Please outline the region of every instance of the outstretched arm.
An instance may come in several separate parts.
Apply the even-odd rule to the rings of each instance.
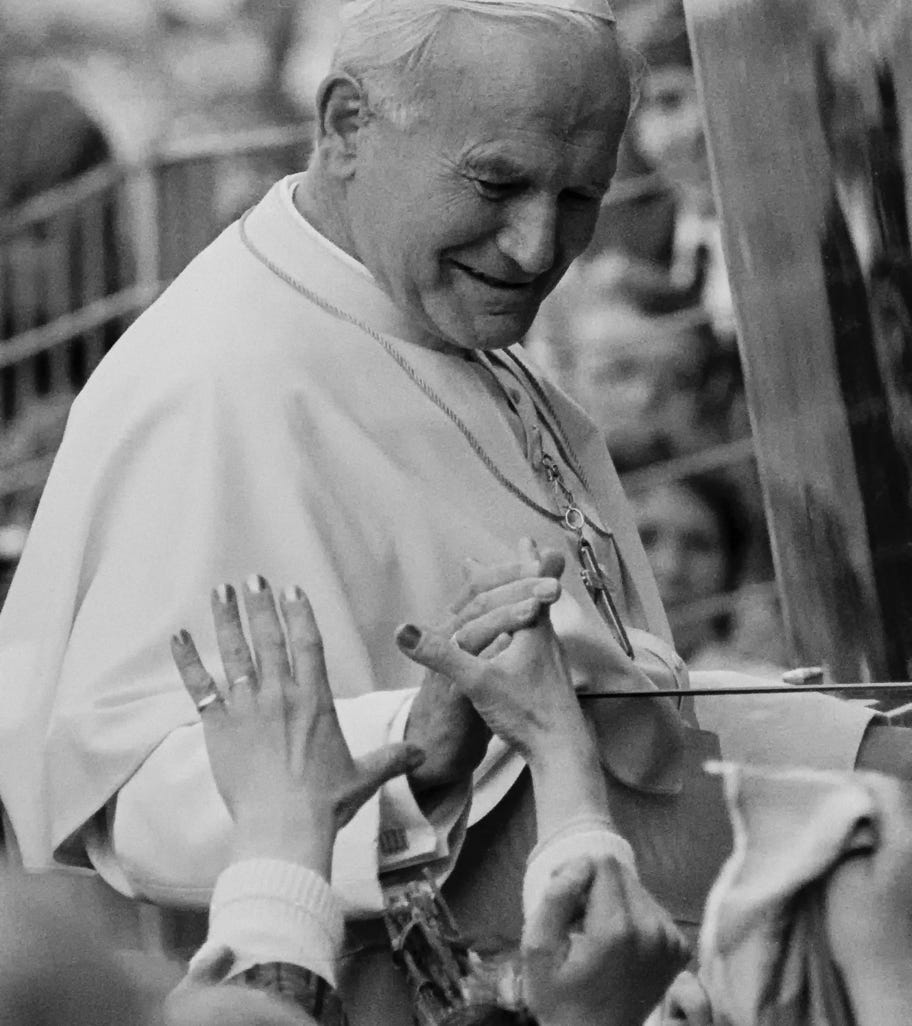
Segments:
[[[252,577],[243,591],[253,651],[248,647],[234,590],[225,586],[213,593],[212,611],[227,687],[220,687],[204,667],[191,636],[185,630],[172,639],[172,651],[184,685],[200,712],[206,747],[215,783],[232,820],[230,863],[217,881],[210,916],[210,944],[226,944],[234,950],[242,967],[276,960],[308,965],[308,934],[320,962],[319,973],[330,978],[342,929],[341,908],[329,885],[332,851],[337,833],[385,781],[419,765],[424,753],[413,744],[386,745],[355,759],[342,734],[327,676],[321,639],[309,602],[301,590],[293,587],[282,595],[280,617],[267,581]]]
[[[639,1026],[687,959],[686,945],[669,917],[638,882],[630,846],[614,832],[594,739],[582,714],[547,613],[541,613],[534,626],[497,639],[481,657],[471,656],[438,632],[406,624],[397,634],[400,647],[412,658],[446,676],[469,699],[490,728],[524,756],[532,775],[540,841],[529,860],[524,887],[526,923],[523,940],[526,994],[531,1010],[545,1026]],[[582,848],[590,857],[573,858]]]
[[[408,656],[450,682],[450,686],[471,703],[490,730],[517,751],[530,767],[533,780],[539,839],[551,837],[571,821],[584,817],[610,824],[605,787],[593,737],[581,711],[556,637],[545,614],[539,617],[534,628],[500,634],[480,656],[472,655],[438,630],[406,624],[397,631],[397,643]]]

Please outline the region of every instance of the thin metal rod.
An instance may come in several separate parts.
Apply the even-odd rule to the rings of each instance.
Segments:
[[[580,700],[638,697],[670,697],[747,695],[784,694],[798,695],[819,692],[842,694],[860,693],[868,695],[872,692],[886,694],[895,693],[912,694],[912,682],[897,683],[788,685],[784,684],[767,687],[710,687],[683,689],[665,689],[597,692],[582,692],[577,695]]]

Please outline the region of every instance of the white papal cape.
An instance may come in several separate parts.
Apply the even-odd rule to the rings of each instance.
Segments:
[[[199,718],[170,661],[168,637],[183,626],[192,632],[210,669],[218,666],[207,597],[213,585],[261,572],[277,587],[293,582],[305,587],[315,609],[345,732],[356,753],[401,735],[420,671],[397,652],[393,631],[402,620],[431,620],[446,608],[460,586],[463,559],[508,562],[523,534],[566,549],[568,533],[519,496],[553,509],[549,488],[530,466],[498,382],[477,360],[433,349],[358,263],[321,238],[294,210],[294,177],[277,184],[245,221],[227,228],[123,336],[79,395],[0,623],[0,794],[26,865],[47,866],[54,856],[90,860],[122,891],[177,905],[203,905],[224,860],[228,820],[208,770]],[[340,835],[333,878],[354,910],[379,908],[378,870],[424,860],[445,868],[458,848],[463,824],[461,795],[428,822],[400,780],[388,786]],[[625,620],[668,644],[668,626],[623,494],[597,429],[569,399],[545,385],[548,399],[584,472],[588,489],[564,466],[577,497],[593,519],[612,531],[616,545],[596,539]],[[706,707],[726,755],[850,768],[869,714],[823,697],[730,701]],[[598,678],[597,640],[606,632],[576,573],[568,573],[554,619],[581,677]],[[509,759],[491,755],[475,785],[473,821],[495,805],[518,772]]]

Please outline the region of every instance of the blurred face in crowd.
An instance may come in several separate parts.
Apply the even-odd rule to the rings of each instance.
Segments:
[[[715,512],[692,490],[681,484],[669,483],[632,498],[635,519],[649,561],[655,575],[663,603],[672,611],[677,607],[724,592],[727,579],[727,559],[722,529]]]
[[[541,303],[591,239],[601,200],[614,174],[617,149],[628,109],[628,75],[614,36],[607,28],[600,40],[543,24],[501,26],[488,19],[453,17],[434,46],[433,71],[425,74],[427,96],[421,116],[404,129],[380,114],[360,129],[347,201],[355,253],[394,301],[435,339],[470,350],[507,346],[525,335]]]
[[[572,328],[578,358],[571,390],[604,432],[611,455],[623,466],[634,466],[664,456],[693,450],[700,442],[699,390],[703,373],[701,348],[689,331],[671,330],[658,318],[647,317],[628,307],[613,305],[591,311],[577,318]]]
[[[706,190],[709,186],[709,175],[700,104],[693,72],[687,67],[666,66],[652,69],[644,81],[633,121],[633,132],[638,150],[651,166],[662,172],[670,181],[684,188]]]

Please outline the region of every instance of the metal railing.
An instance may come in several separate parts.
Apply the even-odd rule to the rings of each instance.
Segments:
[[[239,205],[256,201],[270,179],[303,165],[309,145],[301,129],[271,129],[239,135],[212,137],[170,149],[140,164],[100,168],[0,216],[0,427],[11,425],[44,397],[78,390],[123,329],[239,211]]]
[[[32,509],[36,504],[62,431],[69,402],[125,328],[218,232],[266,191],[271,181],[305,165],[310,145],[307,127],[270,129],[208,137],[171,147],[140,163],[103,166],[0,215],[0,518]]]

